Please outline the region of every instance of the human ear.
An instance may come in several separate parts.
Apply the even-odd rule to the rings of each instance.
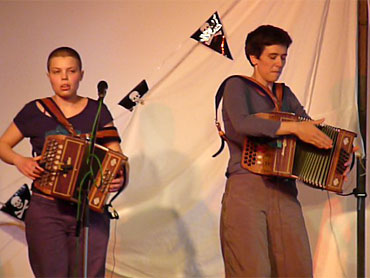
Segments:
[[[81,74],[80,81],[82,81],[84,75],[84,71],[82,70],[81,69]]]
[[[257,65],[259,60],[256,56],[252,55],[249,56],[251,61],[254,67],[255,66]]]

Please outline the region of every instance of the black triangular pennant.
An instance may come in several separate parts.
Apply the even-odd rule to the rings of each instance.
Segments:
[[[229,49],[225,35],[223,30],[223,26],[220,19],[217,11],[190,37],[201,43],[232,60],[233,60],[231,53]]]
[[[29,206],[31,195],[29,188],[27,184],[24,184],[17,190],[1,208],[1,212],[2,211],[20,220],[24,221],[25,215],[26,212]]]
[[[143,97],[145,93],[147,93],[149,89],[147,83],[145,79],[144,79],[122,99],[118,104],[131,111],[132,111],[134,107],[138,103],[142,103],[141,97],[142,98]]]

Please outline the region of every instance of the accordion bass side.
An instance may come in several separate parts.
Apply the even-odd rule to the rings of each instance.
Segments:
[[[353,143],[356,133],[355,133],[331,126],[323,125],[317,127],[333,140],[333,147],[327,150],[318,148],[313,145],[300,141],[294,136],[282,136],[276,139],[246,137],[243,148],[242,159],[242,167],[256,174],[298,179],[307,184],[316,188],[342,193],[342,187],[344,179],[343,174],[346,168],[345,163],[349,159],[352,154]],[[262,113],[256,114],[256,116],[277,121],[299,121],[304,120],[293,114],[277,112],[271,113]]]
[[[90,171],[90,167],[85,163],[88,155],[89,141],[71,136],[61,135],[51,135],[46,138],[41,157],[40,164],[45,170],[40,178],[35,180],[34,187],[44,193],[48,195],[78,203],[80,188],[80,183],[87,178],[86,174]],[[125,155],[107,148],[101,145],[95,144],[94,157],[92,157],[92,171],[94,174],[94,181],[90,189],[88,197],[90,209],[99,212],[103,212],[104,206],[107,200],[109,185],[120,169],[124,168],[124,178],[126,183],[128,179],[127,169],[128,159]]]

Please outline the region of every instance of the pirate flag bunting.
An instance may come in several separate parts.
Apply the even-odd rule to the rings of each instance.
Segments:
[[[141,98],[143,97],[145,93],[147,93],[149,89],[146,80],[144,79],[122,99],[119,103],[119,105],[120,105],[127,109],[131,111],[133,111],[133,109],[138,103],[142,104],[143,102]]]
[[[190,37],[207,46],[221,54],[232,60],[233,60],[227,42],[223,29],[223,26],[219,17],[217,11]]]
[[[2,211],[20,220],[24,221],[25,213],[29,206],[31,196],[30,191],[27,185],[28,184],[25,184],[19,188],[16,193],[14,193],[11,197],[6,203],[2,205],[1,210]]]

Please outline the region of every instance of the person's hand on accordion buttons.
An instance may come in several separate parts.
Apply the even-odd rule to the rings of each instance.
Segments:
[[[124,184],[124,176],[123,169],[120,169],[116,177],[114,178],[110,184],[109,188],[109,192],[116,192],[120,190]]]
[[[324,133],[318,128],[315,126],[324,123],[324,119],[319,119],[321,120],[307,121],[297,122],[297,125],[296,132],[294,132],[298,137],[298,138],[307,143],[313,144],[315,146],[319,148],[328,149],[332,147],[332,140]]]
[[[350,171],[352,167],[351,165],[352,165],[354,157],[355,156],[351,154],[349,157],[349,160],[343,165],[347,167],[343,174],[345,182],[346,181],[348,180],[348,174]],[[352,150],[352,152],[353,154],[360,149],[358,146],[354,146]]]
[[[41,160],[41,156],[35,157],[34,158],[28,157],[18,156],[14,161],[14,163],[17,168],[21,173],[27,177],[31,178],[33,180],[39,178],[44,171],[44,169],[39,165],[37,161]]]

